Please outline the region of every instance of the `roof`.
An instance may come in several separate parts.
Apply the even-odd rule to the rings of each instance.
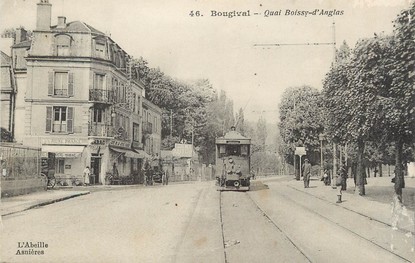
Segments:
[[[2,51],[0,51],[1,68],[0,73],[0,88],[3,92],[8,91],[13,91],[11,77],[11,70],[10,72],[11,66],[11,57],[10,57]]]
[[[162,109],[158,106],[147,99],[146,98],[142,98],[142,100],[143,106],[148,108],[154,111],[155,111],[160,114],[162,113]]]
[[[11,57],[7,55],[7,54],[2,51],[0,51],[0,61],[2,66],[10,66],[12,61],[11,62]]]
[[[194,149],[192,144],[182,144],[176,143],[174,149],[171,151],[173,156],[177,158],[196,158],[197,156],[197,154]]]
[[[238,132],[236,131],[232,131],[232,130],[228,132],[222,137],[216,138],[216,144],[227,144],[231,143],[242,144],[251,144],[251,139],[244,136]]]
[[[58,28],[57,25],[51,26],[51,29],[60,31],[65,32],[74,32],[72,31],[81,32],[88,32],[105,35],[106,34],[85,23],[80,21],[74,21],[72,22],[67,23],[65,28]]]
[[[25,48],[30,48],[31,46],[31,42],[33,41],[29,40],[25,40],[27,41],[23,41],[19,43],[13,45],[12,48],[20,48],[24,47]]]

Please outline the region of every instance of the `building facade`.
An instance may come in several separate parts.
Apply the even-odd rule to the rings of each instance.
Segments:
[[[162,111],[159,107],[144,98],[142,103],[143,113],[143,122],[142,120],[143,128],[142,127],[143,135],[142,140],[145,152],[149,155],[153,157],[161,157],[161,117]]]
[[[16,74],[17,87],[22,87],[16,94],[15,125],[15,140],[29,146],[41,148],[43,153],[55,153],[55,176],[62,181],[68,182],[81,177],[85,167],[89,166],[93,175],[92,183],[106,184],[107,173],[113,173],[115,168],[120,176],[139,173],[144,159],[159,151],[161,138],[152,134],[148,136],[148,130],[142,131],[154,119],[157,131],[161,130],[160,118],[161,110],[156,106],[147,101],[145,115],[143,115],[144,86],[141,81],[132,79],[130,62],[132,58],[110,37],[89,25],[79,21],[67,23],[65,17],[58,17],[58,24],[51,26],[51,14],[52,6],[48,0],[42,0],[37,5],[37,23],[31,40],[15,44],[12,49],[12,58]],[[143,116],[146,118],[143,126]],[[144,138],[150,139],[148,143]],[[149,117],[150,111],[153,117]]]
[[[0,84],[1,99],[0,103],[1,109],[1,141],[11,141],[13,137],[13,130],[14,122],[13,124],[14,116],[13,118],[14,111],[15,93],[14,78],[12,68],[12,62],[11,57],[2,51],[0,51],[0,71],[1,75]]]

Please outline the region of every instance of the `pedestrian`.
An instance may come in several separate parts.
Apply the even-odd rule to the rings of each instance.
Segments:
[[[116,163],[114,161],[113,166],[113,176],[114,178],[118,178],[119,176],[119,174]]]
[[[89,166],[86,166],[86,167],[83,172],[84,181],[84,185],[86,186],[90,184],[90,173]]]
[[[330,185],[330,177],[327,170],[325,170],[324,173],[323,177],[324,185],[326,186]]]
[[[311,175],[311,165],[308,160],[309,159],[305,159],[303,167],[303,174],[304,188],[309,188],[309,184]]]
[[[332,187],[336,189],[337,193],[338,201],[337,199],[336,203],[342,203],[342,189],[343,179],[340,173],[341,171],[341,169],[339,169],[337,173],[337,174],[334,179],[335,179],[335,187]]]

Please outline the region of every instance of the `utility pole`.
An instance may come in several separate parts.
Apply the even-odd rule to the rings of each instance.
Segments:
[[[333,59],[332,66],[334,66],[336,62],[336,46],[335,27],[335,23],[333,20],[332,27],[332,42],[318,42],[310,43],[312,42],[298,43],[285,43],[263,44],[254,44],[254,47],[271,47],[271,46],[275,47],[290,46],[312,46],[329,45],[333,46]],[[337,170],[337,165],[336,154],[337,146],[335,142],[333,142],[333,177],[334,179],[334,174]],[[295,97],[294,100],[294,112],[295,110],[296,104]],[[294,172],[295,170],[295,152],[294,154]],[[332,180],[332,184],[334,187],[335,183],[334,180]],[[301,163],[301,156],[300,158],[300,165]]]
[[[172,137],[173,123],[173,116],[172,109],[170,109],[170,137]]]

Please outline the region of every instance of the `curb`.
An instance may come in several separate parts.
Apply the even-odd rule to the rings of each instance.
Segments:
[[[19,210],[11,212],[4,214],[0,215],[2,216],[6,216],[21,212],[29,210],[35,208],[39,207],[44,206],[58,202],[60,202],[66,200],[84,195],[90,194],[89,190],[88,192],[79,193],[67,196],[62,197],[57,199],[49,200],[44,201],[39,203],[22,209],[17,209]]]

